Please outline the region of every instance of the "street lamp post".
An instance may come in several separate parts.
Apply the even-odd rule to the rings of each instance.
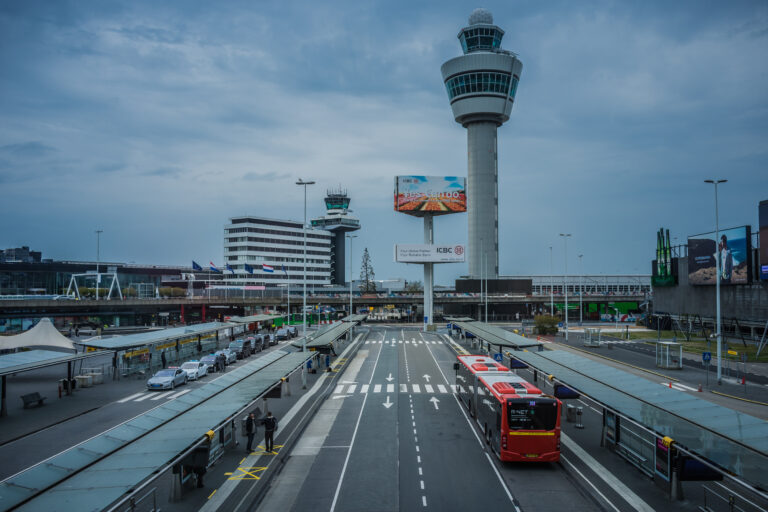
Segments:
[[[99,300],[99,296],[100,274],[100,234],[104,231],[99,229],[95,231],[97,238],[97,251],[96,274],[96,300]]]
[[[583,322],[583,302],[582,298],[583,294],[583,264],[582,260],[583,254],[578,255],[580,267],[579,286],[579,301],[580,309],[579,322],[579,326],[582,326]]]
[[[565,337],[566,343],[568,340],[568,285],[567,278],[568,274],[567,267],[567,239],[573,235],[565,233],[567,234],[560,233],[559,236],[563,237],[564,243],[565,253],[564,257],[565,267],[564,283],[565,305],[564,315],[565,319]]]
[[[549,245],[550,253],[550,310],[550,315],[554,317],[554,303],[553,280],[553,247]]]
[[[718,184],[724,183],[728,180],[713,180],[709,179],[704,182],[714,185],[715,199],[715,209],[716,231],[715,241],[717,249],[716,256],[716,319],[717,361],[717,382],[721,385],[722,369],[722,363],[721,359],[722,353],[721,309],[720,304],[720,294],[721,264],[722,252],[719,246],[719,220],[718,197]]]
[[[300,178],[296,183],[296,184],[304,187],[304,208],[303,237],[304,254],[303,261],[303,308],[302,312],[303,326],[303,336],[302,351],[306,353],[306,338],[307,334],[306,313],[306,291],[307,269],[307,228],[306,224],[307,212],[307,186],[316,184],[314,181],[304,181]]]
[[[349,300],[349,315],[353,315],[352,280],[353,282],[352,262],[353,254],[352,247],[353,239],[358,237],[356,235],[346,234],[345,236],[349,239],[350,247],[350,253],[349,257],[350,261],[349,266],[349,271],[350,275],[349,276],[350,282],[349,295],[350,293]]]

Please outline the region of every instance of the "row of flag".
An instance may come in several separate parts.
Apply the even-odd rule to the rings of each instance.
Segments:
[[[266,273],[274,273],[274,267],[262,263],[261,270]],[[222,273],[222,270],[217,267],[213,262],[209,262],[210,266],[209,268],[211,272],[218,273]],[[192,264],[193,270],[198,271],[203,271],[203,268],[197,263],[193,259]],[[250,274],[254,274],[254,269],[250,264],[244,264],[244,269]],[[230,271],[234,275],[235,271],[227,262],[226,267],[226,271]],[[287,276],[287,271],[284,265],[282,265],[282,272]]]

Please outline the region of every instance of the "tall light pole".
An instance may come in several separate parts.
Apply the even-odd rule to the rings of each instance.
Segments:
[[[717,249],[716,256],[716,319],[717,361],[717,382],[721,385],[722,369],[722,364],[721,360],[722,352],[721,314],[720,299],[721,261],[722,254],[719,245],[719,220],[718,197],[718,184],[725,183],[728,180],[714,180],[708,179],[705,183],[713,184],[715,193],[715,209],[716,231],[715,241]]]
[[[549,245],[550,253],[550,310],[550,315],[554,317],[554,304],[553,281],[553,247]]]
[[[352,247],[353,239],[358,237],[357,235],[345,234],[346,238],[349,239],[350,251],[349,260],[350,258],[349,269],[350,288],[349,291],[350,295],[349,300],[349,315],[353,314],[352,281],[353,281],[352,264],[353,252]]]
[[[565,320],[565,340],[568,341],[568,287],[567,278],[568,274],[567,265],[567,239],[573,235],[566,233],[567,234],[560,233],[559,236],[563,237],[565,250],[564,260],[565,264],[564,286],[565,300],[565,310],[564,314]]]
[[[95,231],[97,238],[97,251],[96,274],[96,300],[99,300],[99,296],[100,274],[100,234],[104,231],[99,229]]]
[[[579,303],[580,307],[579,326],[582,326],[583,320],[583,302],[582,298],[583,294],[583,261],[582,263],[583,253],[578,255],[580,267],[579,286]]]
[[[306,291],[307,269],[307,220],[307,186],[316,184],[314,181],[304,181],[300,178],[296,183],[296,184],[304,187],[304,208],[303,237],[304,252],[303,265],[303,308],[302,312],[303,326],[303,336],[302,351],[306,353],[306,338],[307,334],[306,313]]]

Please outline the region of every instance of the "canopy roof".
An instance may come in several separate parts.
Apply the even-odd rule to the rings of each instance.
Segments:
[[[30,347],[55,347],[69,349],[74,351],[75,347],[71,340],[64,336],[56,329],[48,318],[42,318],[34,327],[18,335],[0,337],[0,350],[5,350]]]

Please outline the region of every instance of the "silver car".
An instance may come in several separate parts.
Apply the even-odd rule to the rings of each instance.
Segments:
[[[235,352],[230,350],[227,348],[220,350],[216,352],[216,356],[217,355],[221,353],[225,355],[227,365],[228,364],[234,363],[237,361],[237,357]]]
[[[147,381],[147,386],[148,390],[156,390],[175,389],[176,386],[186,384],[188,379],[187,374],[185,371],[179,368],[170,368],[158,371],[156,374]]]
[[[207,375],[208,371],[208,365],[200,361],[195,360],[193,361],[188,361],[181,365],[181,369],[185,371],[189,380],[197,380],[201,377]]]

